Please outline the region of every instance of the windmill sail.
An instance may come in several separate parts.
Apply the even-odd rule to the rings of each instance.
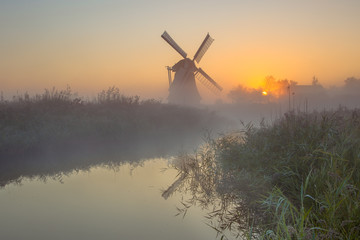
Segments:
[[[178,44],[174,41],[166,31],[164,31],[164,32],[161,36],[167,43],[168,41],[168,44],[172,46],[179,54],[185,58],[186,58],[187,54],[184,50],[182,50]]]
[[[214,40],[213,37],[212,39],[208,33],[207,35],[194,56],[193,61],[195,60],[198,64],[199,63],[201,59],[210,46]]]
[[[223,88],[218,84],[208,75],[200,68],[199,68],[195,74],[195,78],[198,80],[210,90],[215,93],[217,94],[217,93],[221,92]]]

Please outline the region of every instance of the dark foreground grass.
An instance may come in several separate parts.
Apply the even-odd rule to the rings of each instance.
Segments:
[[[190,190],[195,197],[185,204],[193,203],[207,205],[211,203],[217,205],[208,217],[214,222],[210,225],[220,233],[231,231],[236,235],[250,239],[359,239],[360,233],[360,110],[349,110],[342,108],[334,111],[307,113],[287,113],[280,119],[269,125],[264,123],[257,128],[247,124],[242,132],[224,136],[216,140],[209,140],[207,145],[194,156],[183,156],[178,158],[174,165],[182,172],[181,179],[188,183],[186,190]]]
[[[31,96],[27,94],[16,96],[10,101],[0,100],[0,185],[4,185],[11,180],[15,180],[22,176],[27,176],[37,174],[55,174],[59,171],[82,168],[105,161],[106,156],[113,154],[127,160],[166,156],[170,154],[174,154],[187,146],[195,147],[200,141],[200,133],[207,128],[215,128],[223,121],[213,113],[209,111],[193,108],[164,104],[155,100],[141,100],[136,96],[127,97],[121,94],[118,88],[112,87],[99,93],[96,99],[89,101],[84,101],[73,94],[70,88],[63,90],[47,90],[41,95]],[[90,159],[98,159],[97,162],[90,162]]]

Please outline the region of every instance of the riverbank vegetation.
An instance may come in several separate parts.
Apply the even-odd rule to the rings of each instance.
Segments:
[[[245,125],[242,131],[220,137],[216,139],[208,138],[207,144],[194,155],[183,155],[174,160],[174,167],[180,171],[179,179],[182,183],[177,182],[177,189],[191,192],[193,198],[183,202],[183,208],[179,208],[179,213],[185,214],[188,208],[193,204],[200,204],[205,207],[214,206],[208,217],[211,225],[226,240],[230,232],[245,239],[357,239],[360,233],[360,110],[351,110],[340,108],[335,111],[315,112],[311,113],[291,112],[270,124],[262,123],[258,128],[249,124]],[[171,187],[163,193],[169,195],[169,190],[174,191]]]
[[[17,179],[21,176],[29,176],[41,174],[52,174],[73,169],[86,168],[92,165],[101,163],[111,155],[127,160],[166,156],[174,154],[188,147],[195,148],[201,140],[201,132],[205,129],[212,129],[224,123],[222,119],[212,112],[207,110],[166,104],[156,100],[142,100],[137,96],[124,96],[117,87],[112,87],[100,92],[96,98],[90,101],[85,101],[75,95],[69,87],[64,90],[51,89],[45,90],[43,94],[32,96],[26,94],[15,96],[10,101],[1,98],[0,105],[0,171],[1,185],[5,185],[10,180]]]

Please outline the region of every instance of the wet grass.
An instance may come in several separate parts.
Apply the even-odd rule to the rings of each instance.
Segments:
[[[186,204],[217,204],[209,216],[212,222],[211,226],[220,233],[231,231],[236,236],[248,239],[358,239],[360,232],[360,111],[340,108],[335,111],[304,113],[288,113],[271,124],[262,123],[259,127],[254,127],[250,124],[244,125],[244,129],[236,134],[225,135],[215,140],[208,138],[208,143],[193,156],[187,155],[178,158],[175,164],[187,184],[186,190],[191,191],[194,197]],[[221,199],[217,203],[213,199]]]

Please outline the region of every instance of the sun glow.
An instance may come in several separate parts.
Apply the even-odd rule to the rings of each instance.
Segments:
[[[267,91],[263,91],[262,94],[264,96],[268,95]]]

